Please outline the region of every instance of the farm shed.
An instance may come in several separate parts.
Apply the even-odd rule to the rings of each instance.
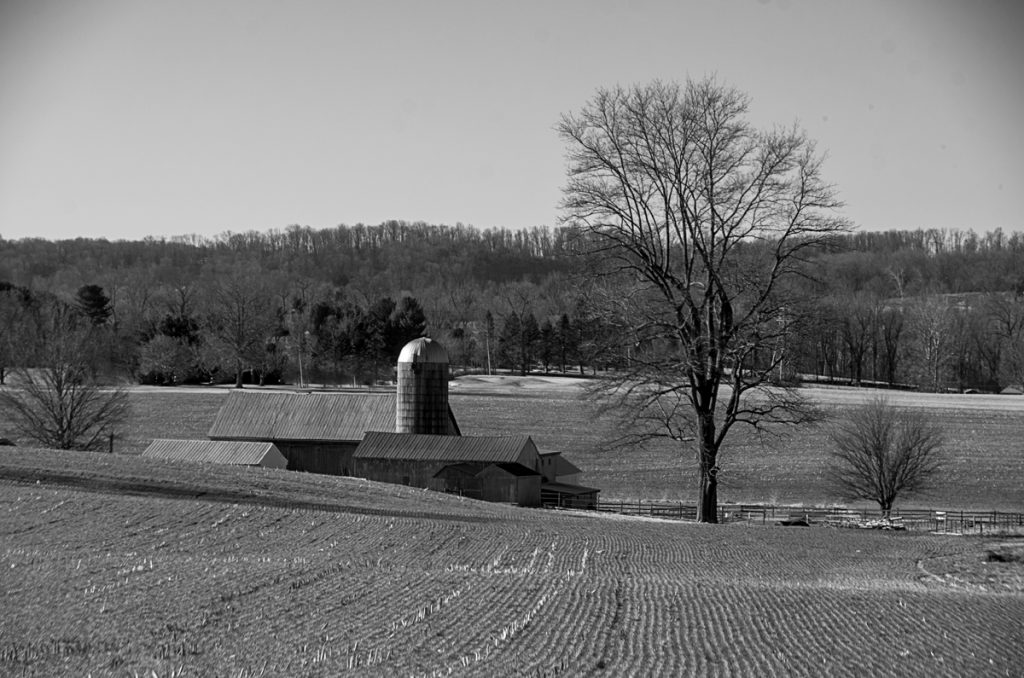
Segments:
[[[541,506],[541,477],[539,473],[518,463],[460,463],[445,466],[434,475],[434,483],[430,484],[430,489],[452,493],[487,501],[513,503],[523,506]]]
[[[177,440],[159,439],[154,441],[142,454],[143,457],[187,461],[237,465],[258,466],[285,469],[288,461],[273,443],[257,442],[190,440]]]
[[[373,480],[439,490],[470,489],[469,495],[478,490],[482,495],[501,497],[515,496],[515,500],[533,501],[530,486],[536,483],[538,500],[540,477],[536,470],[539,456],[533,441],[527,435],[465,437],[377,432],[368,432],[352,457],[353,475]],[[488,466],[505,465],[490,470]]]
[[[541,494],[543,505],[571,508],[588,509],[596,508],[599,489],[570,484],[555,482],[544,482],[541,487]]]
[[[482,497],[485,501],[515,503],[521,506],[541,506],[541,475],[537,472],[518,463],[496,463],[485,466],[477,475],[482,492]]]
[[[368,430],[395,430],[397,404],[395,393],[296,393],[233,391],[227,398],[208,433],[210,440],[235,440],[273,442],[288,460],[288,469],[336,475],[350,475],[352,454]],[[449,430],[458,436],[459,430],[453,414],[448,407]]]

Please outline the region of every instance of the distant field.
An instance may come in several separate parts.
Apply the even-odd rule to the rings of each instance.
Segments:
[[[693,501],[696,482],[692,450],[663,443],[628,451],[607,449],[606,442],[616,436],[609,423],[598,418],[592,405],[579,399],[579,380],[551,384],[552,379],[476,378],[465,385],[457,381],[450,400],[465,434],[527,432],[542,449],[561,450],[585,471],[583,482],[602,489],[602,498]],[[920,394],[893,392],[887,394],[894,406],[926,409],[940,423],[948,441],[944,462],[946,470],[933,492],[903,505],[1013,511],[1024,511],[1024,397]],[[827,436],[821,427],[790,428],[784,437],[759,440],[740,427],[734,430],[720,459],[722,467],[720,497],[721,501],[793,504],[838,504],[836,496],[830,492],[823,472],[828,450]],[[811,400],[836,412],[874,396],[873,390],[810,388],[805,390]]]
[[[177,464],[128,456],[0,448],[0,676],[154,676],[465,676],[696,675],[737,676],[1014,676],[1024,664],[1024,545],[1018,541],[830,529],[703,525],[520,509],[355,479],[253,469]]]
[[[584,471],[583,483],[602,489],[602,499],[693,501],[696,482],[691,450],[663,443],[628,451],[607,449],[607,441],[616,436],[609,423],[598,418],[592,405],[579,398],[582,380],[569,378],[463,377],[452,383],[451,403],[465,435],[527,433],[541,449],[562,451]],[[931,494],[907,501],[903,506],[1024,512],[1024,396],[941,395],[892,392],[888,394],[895,406],[925,408],[940,422],[947,437],[946,471]],[[720,501],[818,505],[840,503],[828,487],[823,471],[828,445],[822,428],[804,427],[790,430],[785,438],[758,440],[742,429],[735,429],[722,456]],[[133,416],[115,447],[120,452],[139,453],[155,438],[204,438],[228,389],[139,389],[132,391]],[[877,393],[868,389],[806,388],[813,401],[840,411]]]

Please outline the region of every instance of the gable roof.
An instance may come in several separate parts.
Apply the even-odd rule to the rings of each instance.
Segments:
[[[559,455],[555,460],[555,473],[556,477],[571,475],[582,473],[582,470],[563,456]]]
[[[149,447],[142,453],[143,457],[199,462],[205,462],[240,465],[259,465],[277,468],[286,468],[287,460],[273,443],[259,442],[190,440],[177,440],[159,439],[153,441]]]
[[[218,414],[207,435],[212,439],[267,441],[277,440],[306,441],[359,442],[367,431],[391,431],[395,429],[397,401],[395,392],[377,393],[311,393],[257,392],[244,390],[231,392]],[[459,428],[449,406],[449,428],[454,435],[459,435]]]
[[[226,399],[208,433],[209,438],[244,440],[287,440],[360,441],[367,430],[394,429],[396,413],[395,393],[278,393],[234,391]]]
[[[529,436],[521,435],[500,437],[496,436],[485,436],[475,437],[379,432],[368,432],[353,454],[353,459],[393,459],[425,461],[474,462],[517,462],[526,449],[536,449]]]

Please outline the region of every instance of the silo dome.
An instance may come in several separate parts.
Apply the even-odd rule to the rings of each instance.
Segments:
[[[427,337],[423,337],[409,342],[403,348],[398,359],[398,363],[425,363],[448,364],[449,361],[446,350],[437,342]]]
[[[398,385],[397,390],[396,433],[431,434],[446,435],[450,433],[448,395],[449,363],[447,353],[439,343],[428,338],[419,338],[408,343],[401,351],[397,366]]]

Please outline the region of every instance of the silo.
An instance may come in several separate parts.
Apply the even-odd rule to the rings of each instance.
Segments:
[[[396,433],[433,434],[445,435],[449,433],[448,379],[449,375],[449,363],[446,351],[440,344],[428,338],[419,338],[408,343],[401,352],[397,366],[398,379],[397,396]]]

